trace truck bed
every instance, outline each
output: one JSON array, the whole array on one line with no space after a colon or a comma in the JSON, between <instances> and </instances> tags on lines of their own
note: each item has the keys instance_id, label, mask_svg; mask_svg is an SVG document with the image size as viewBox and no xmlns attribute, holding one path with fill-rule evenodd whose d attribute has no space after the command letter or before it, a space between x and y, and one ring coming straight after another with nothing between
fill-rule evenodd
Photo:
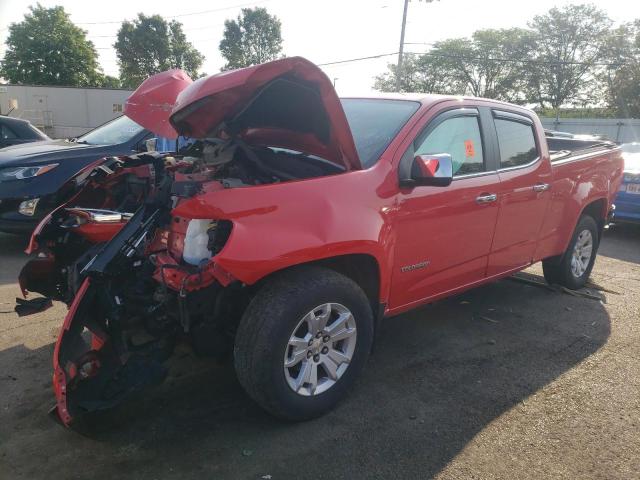
<instances>
[{"instance_id":1,"label":"truck bed","mask_svg":"<svg viewBox=\"0 0 640 480\"><path fill-rule=\"evenodd\" d=\"M613 142L596 138L591 139L561 138L563 137L546 136L547 141L552 163L561 160L567 160L570 156L594 153L611 150L618 146Z\"/></svg>"}]
</instances>

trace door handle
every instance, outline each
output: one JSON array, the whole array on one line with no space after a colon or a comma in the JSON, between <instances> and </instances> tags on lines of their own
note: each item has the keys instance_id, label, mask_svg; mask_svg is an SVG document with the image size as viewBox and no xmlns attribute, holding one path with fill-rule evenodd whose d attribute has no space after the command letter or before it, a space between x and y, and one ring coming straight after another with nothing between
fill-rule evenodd
<instances>
[{"instance_id":1,"label":"door handle","mask_svg":"<svg viewBox=\"0 0 640 480\"><path fill-rule=\"evenodd\" d=\"M536 192L543 192L549 189L550 187L550 185L546 183L538 183L533 186L533 190Z\"/></svg>"},{"instance_id":2,"label":"door handle","mask_svg":"<svg viewBox=\"0 0 640 480\"><path fill-rule=\"evenodd\" d=\"M478 196L476 199L476 203L481 204L486 204L495 202L497 199L497 195L495 194L485 194Z\"/></svg>"}]
</instances>

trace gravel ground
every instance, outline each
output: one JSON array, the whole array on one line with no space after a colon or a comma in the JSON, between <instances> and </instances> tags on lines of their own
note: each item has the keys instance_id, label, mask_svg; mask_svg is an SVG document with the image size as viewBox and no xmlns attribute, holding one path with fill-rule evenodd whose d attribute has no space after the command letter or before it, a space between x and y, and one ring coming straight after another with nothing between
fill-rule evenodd
<instances>
[{"instance_id":1,"label":"gravel ground","mask_svg":"<svg viewBox=\"0 0 640 480\"><path fill-rule=\"evenodd\" d=\"M23 239L0 235L0 479L103 479L124 478L147 479L423 478L456 479L568 478L640 479L640 229L619 227L606 233L588 291L602 297L602 301L556 292L507 279L386 321L367 371L350 397L325 417L302 424L286 424L270 418L244 395L230 367L196 359L186 349L176 357L166 383L95 419L91 430L83 435L63 429L45 414L53 402L50 379L52 349L65 309L60 304L46 312L20 319L12 311L14 297L19 293L15 280L23 259ZM537 265L527 271L536 277L542 273Z\"/></svg>"}]
</instances>

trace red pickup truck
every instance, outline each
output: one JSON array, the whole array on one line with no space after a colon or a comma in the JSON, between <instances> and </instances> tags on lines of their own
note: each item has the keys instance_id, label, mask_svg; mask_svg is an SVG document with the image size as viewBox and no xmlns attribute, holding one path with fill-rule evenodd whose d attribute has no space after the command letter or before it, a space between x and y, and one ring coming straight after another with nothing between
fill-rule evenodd
<instances>
[{"instance_id":1,"label":"red pickup truck","mask_svg":"<svg viewBox=\"0 0 640 480\"><path fill-rule=\"evenodd\" d=\"M85 412L110 407L136 389L164 378L164 363L178 341L188 341L199 354L232 355L239 380L249 395L271 414L299 421L321 415L344 397L365 365L379 320L495 280L542 261L546 280L575 289L584 285L592 269L600 238L622 178L623 161L615 144L546 137L539 119L528 109L487 99L429 95L405 95L339 99L326 75L303 58L289 58L189 82L181 72L166 72L150 78L129 98L126 111L136 122L164 135L183 135L197 140L183 157L151 153L102 160L79 174L77 195L46 218L34 232L28 251L40 253L25 266L19 278L24 293L33 291L70 305L54 353L55 414L66 425ZM49 300L20 301L19 313L38 310Z\"/></svg>"}]
</instances>

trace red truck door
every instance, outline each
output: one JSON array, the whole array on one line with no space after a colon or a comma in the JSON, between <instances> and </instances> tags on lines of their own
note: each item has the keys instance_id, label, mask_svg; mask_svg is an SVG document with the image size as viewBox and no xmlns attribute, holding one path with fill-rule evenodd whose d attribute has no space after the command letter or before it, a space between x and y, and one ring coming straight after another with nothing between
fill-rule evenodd
<instances>
[{"instance_id":1,"label":"red truck door","mask_svg":"<svg viewBox=\"0 0 640 480\"><path fill-rule=\"evenodd\" d=\"M498 110L492 110L499 153L499 171L500 183L498 188L499 212L487 273L490 276L518 269L531 263L535 250L550 197L551 168L546 147L542 148L544 137L531 118L523 114Z\"/></svg>"},{"instance_id":2,"label":"red truck door","mask_svg":"<svg viewBox=\"0 0 640 480\"><path fill-rule=\"evenodd\" d=\"M411 163L415 155L445 153L452 155L454 179L449 187L416 187L412 189L401 189L395 226L396 238L394 265L389 303L390 310L398 310L484 279L498 212L497 191L499 180L495 167L494 141L487 142L486 133L481 127L482 108L453 108L437 115L418 134L402 158L400 168L404 162Z\"/></svg>"}]
</instances>

